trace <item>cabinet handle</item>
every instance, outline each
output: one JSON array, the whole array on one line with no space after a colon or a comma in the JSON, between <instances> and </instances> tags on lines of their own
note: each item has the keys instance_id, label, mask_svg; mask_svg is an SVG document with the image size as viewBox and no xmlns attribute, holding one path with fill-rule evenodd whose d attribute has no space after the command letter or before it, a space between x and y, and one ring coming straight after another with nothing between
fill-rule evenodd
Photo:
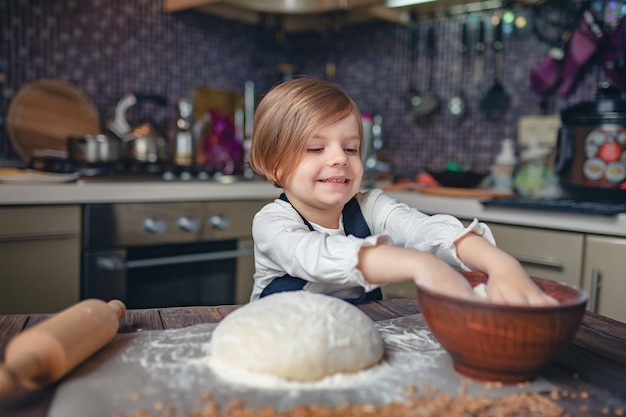
<instances>
[{"instance_id":1,"label":"cabinet handle","mask_svg":"<svg viewBox=\"0 0 626 417\"><path fill-rule=\"evenodd\" d=\"M101 269L115 271L139 268L148 267L174 265L191 263L223 260L253 255L253 247L247 247L234 250L230 250L198 254L193 254L167 257L126 261L118 257L99 257L96 262Z\"/></svg>"},{"instance_id":2,"label":"cabinet handle","mask_svg":"<svg viewBox=\"0 0 626 417\"><path fill-rule=\"evenodd\" d=\"M555 259L541 258L523 255L519 255L513 254L512 256L520 262L522 263L531 264L539 266L554 268L558 269L562 269L563 265L561 261Z\"/></svg>"},{"instance_id":3,"label":"cabinet handle","mask_svg":"<svg viewBox=\"0 0 626 417\"><path fill-rule=\"evenodd\" d=\"M44 240L67 239L78 238L80 235L76 232L51 232L53 233L31 234L27 234L12 236L0 236L0 243L9 242L18 242L36 240Z\"/></svg>"},{"instance_id":4,"label":"cabinet handle","mask_svg":"<svg viewBox=\"0 0 626 417\"><path fill-rule=\"evenodd\" d=\"M592 270L591 284L589 306L589 310L597 314L598 301L598 297L599 291L601 285L600 278L601 280L599 269L594 267Z\"/></svg>"}]
</instances>

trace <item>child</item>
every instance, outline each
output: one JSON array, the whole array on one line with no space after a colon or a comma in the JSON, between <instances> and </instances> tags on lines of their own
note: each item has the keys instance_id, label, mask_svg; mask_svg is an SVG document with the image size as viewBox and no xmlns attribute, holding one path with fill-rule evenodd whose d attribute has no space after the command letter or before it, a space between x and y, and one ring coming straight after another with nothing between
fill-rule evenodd
<instances>
[{"instance_id":1,"label":"child","mask_svg":"<svg viewBox=\"0 0 626 417\"><path fill-rule=\"evenodd\" d=\"M323 293L355 302L381 298L380 286L387 283L412 280L419 284L456 297L479 299L468 283L452 266L465 270L480 270L490 275L487 287L489 300L500 303L527 305L547 305L557 303L533 283L516 260L494 246L492 234L486 225L475 220L466 228L456 218L446 215L429 216L398 202L377 189L359 192L363 171L360 153L362 139L361 115L356 104L337 86L311 78L298 78L276 86L261 101L255 114L249 160L252 169L284 190L280 198L262 208L253 219L253 233L256 269L251 301L275 292L301 290Z\"/></svg>"}]
</instances>

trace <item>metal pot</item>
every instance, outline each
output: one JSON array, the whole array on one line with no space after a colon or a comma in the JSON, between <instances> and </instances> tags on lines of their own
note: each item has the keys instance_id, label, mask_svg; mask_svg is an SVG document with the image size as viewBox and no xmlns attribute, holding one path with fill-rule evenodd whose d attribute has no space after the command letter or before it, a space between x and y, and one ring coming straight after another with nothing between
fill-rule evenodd
<instances>
[{"instance_id":1,"label":"metal pot","mask_svg":"<svg viewBox=\"0 0 626 417\"><path fill-rule=\"evenodd\" d=\"M167 106L167 101L164 97L151 95L129 93L122 98L117 105L115 111L115 119L109 124L108 128L123 140L124 158L136 162L153 164L166 162L168 158L168 145L167 141L152 125L145 123L139 125L131 128L126 118L126 114L127 110L139 101L152 101L161 106Z\"/></svg>"},{"instance_id":2,"label":"metal pot","mask_svg":"<svg viewBox=\"0 0 626 417\"><path fill-rule=\"evenodd\" d=\"M122 143L120 138L103 134L97 134L95 135L88 135L72 137L68 137L67 141L68 157L74 162L85 164L106 164L115 163L120 160L122 152Z\"/></svg>"}]
</instances>

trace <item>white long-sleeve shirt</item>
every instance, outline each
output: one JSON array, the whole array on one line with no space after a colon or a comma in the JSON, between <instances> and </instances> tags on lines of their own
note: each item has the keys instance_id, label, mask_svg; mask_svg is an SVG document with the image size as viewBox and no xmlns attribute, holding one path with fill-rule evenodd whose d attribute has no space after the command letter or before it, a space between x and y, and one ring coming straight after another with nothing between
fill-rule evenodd
<instances>
[{"instance_id":1,"label":"white long-sleeve shirt","mask_svg":"<svg viewBox=\"0 0 626 417\"><path fill-rule=\"evenodd\" d=\"M310 223L316 231L310 231L300 215L290 203L277 199L262 208L254 217L252 230L254 242L255 270L251 301L258 299L264 288L275 278L288 274L308 281L303 290L351 299L380 286L366 281L362 273L357 268L359 250L364 246L386 243L433 254L448 264L466 271L470 270L457 256L454 242L469 232L473 232L496 244L487 225L475 219L467 228L456 218L448 215L428 215L395 200L377 189L355 195L372 236L365 238L346 236L341 218L339 229L329 229Z\"/></svg>"}]
</instances>

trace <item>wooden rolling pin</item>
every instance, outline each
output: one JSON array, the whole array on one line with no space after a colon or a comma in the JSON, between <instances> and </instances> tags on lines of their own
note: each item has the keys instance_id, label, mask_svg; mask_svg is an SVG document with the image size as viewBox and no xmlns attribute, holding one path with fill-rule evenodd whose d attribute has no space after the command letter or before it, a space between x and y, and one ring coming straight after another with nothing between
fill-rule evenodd
<instances>
[{"instance_id":1,"label":"wooden rolling pin","mask_svg":"<svg viewBox=\"0 0 626 417\"><path fill-rule=\"evenodd\" d=\"M6 346L4 363L0 364L0 399L6 398L19 385L29 389L37 389L57 380L112 340L118 332L119 321L126 311L125 305L120 300L113 300L107 303L97 299L87 299L64 310L43 322L15 336Z\"/></svg>"}]
</instances>

